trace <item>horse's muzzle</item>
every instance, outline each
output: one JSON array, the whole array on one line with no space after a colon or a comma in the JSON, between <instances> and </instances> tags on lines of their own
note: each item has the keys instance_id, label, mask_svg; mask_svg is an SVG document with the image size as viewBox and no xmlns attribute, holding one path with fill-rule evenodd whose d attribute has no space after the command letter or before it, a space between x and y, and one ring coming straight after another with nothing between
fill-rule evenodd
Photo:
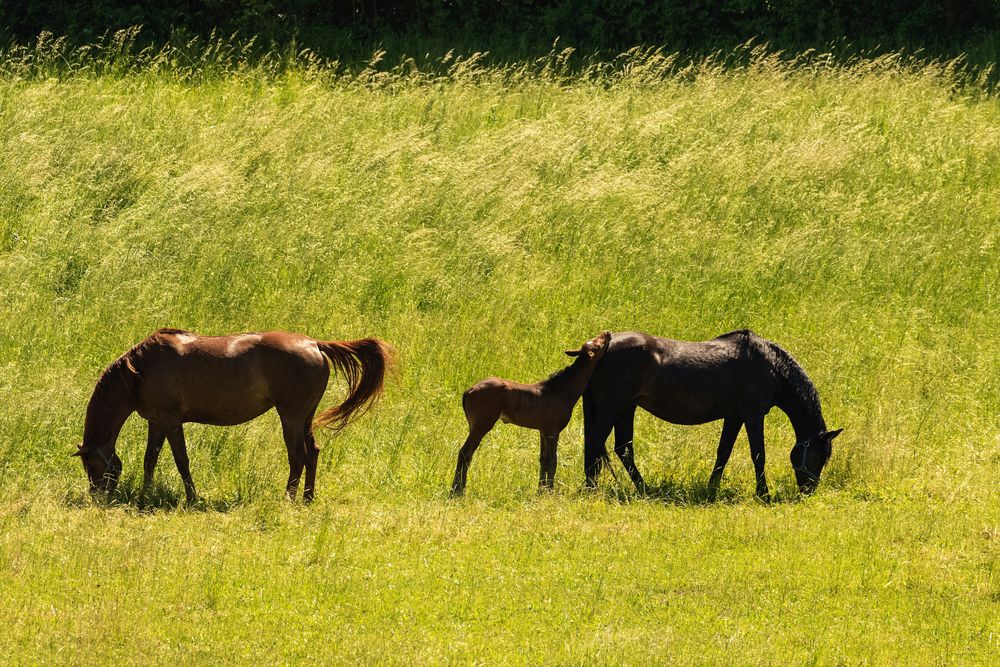
<instances>
[{"instance_id":1,"label":"horse's muzzle","mask_svg":"<svg viewBox=\"0 0 1000 667\"><path fill-rule=\"evenodd\" d=\"M806 480L798 482L798 486L800 493L807 495L811 494L816 490L819 481L818 478L810 478Z\"/></svg>"},{"instance_id":2,"label":"horse's muzzle","mask_svg":"<svg viewBox=\"0 0 1000 667\"><path fill-rule=\"evenodd\" d=\"M815 491L819 482L819 477L814 475L807 470L800 468L796 468L795 471L797 485L800 492L805 495L809 495Z\"/></svg>"}]
</instances>

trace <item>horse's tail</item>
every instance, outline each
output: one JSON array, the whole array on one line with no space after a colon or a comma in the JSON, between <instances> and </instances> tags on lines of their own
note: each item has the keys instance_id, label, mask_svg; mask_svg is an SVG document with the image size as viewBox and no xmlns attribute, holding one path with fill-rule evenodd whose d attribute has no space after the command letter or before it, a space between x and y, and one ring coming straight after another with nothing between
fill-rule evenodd
<instances>
[{"instance_id":1,"label":"horse's tail","mask_svg":"<svg viewBox=\"0 0 1000 667\"><path fill-rule=\"evenodd\" d=\"M318 348L329 360L334 368L344 376L348 385L348 397L339 405L333 406L319 414L315 420L317 426L332 427L339 430L348 424L352 418L365 412L375 403L382 393L386 372L394 364L394 349L387 343L373 337L351 341L317 341Z\"/></svg>"}]
</instances>

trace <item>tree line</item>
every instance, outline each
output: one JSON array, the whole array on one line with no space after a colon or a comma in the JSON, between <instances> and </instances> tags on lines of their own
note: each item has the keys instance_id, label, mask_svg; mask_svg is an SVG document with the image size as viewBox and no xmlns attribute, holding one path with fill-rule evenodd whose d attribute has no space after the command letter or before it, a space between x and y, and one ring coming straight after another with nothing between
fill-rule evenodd
<instances>
[{"instance_id":1,"label":"tree line","mask_svg":"<svg viewBox=\"0 0 1000 667\"><path fill-rule=\"evenodd\" d=\"M770 0L474 0L160 0L86 0L79 2L38 2L34 0L3 0L0 4L0 36L7 41L29 42L44 30L82 43L125 27L142 25L143 40L160 43L182 34L206 36L212 33L254 38L266 45L294 43L333 57L348 44L431 40L460 47L506 49L523 53L549 48L556 36L562 44L589 53L618 52L636 45L662 46L670 50L706 52L756 39L778 48L821 48L840 40L865 48L911 49L989 39L1000 26L1000 0Z\"/></svg>"}]
</instances>

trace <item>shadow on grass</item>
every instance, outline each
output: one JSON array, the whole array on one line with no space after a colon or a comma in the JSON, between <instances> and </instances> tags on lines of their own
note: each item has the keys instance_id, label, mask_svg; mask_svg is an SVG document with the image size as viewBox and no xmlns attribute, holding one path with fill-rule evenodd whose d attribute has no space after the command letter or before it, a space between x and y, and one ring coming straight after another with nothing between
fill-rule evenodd
<instances>
[{"instance_id":1,"label":"shadow on grass","mask_svg":"<svg viewBox=\"0 0 1000 667\"><path fill-rule=\"evenodd\" d=\"M188 505L182 491L157 481L143 493L141 482L130 477L122 479L113 493L98 492L93 494L86 491L66 493L64 504L70 507L81 508L95 505L102 507L129 507L141 513L149 513L182 509L190 511L215 512L226 513L248 503L250 498L209 499L199 496L193 504Z\"/></svg>"},{"instance_id":2,"label":"shadow on grass","mask_svg":"<svg viewBox=\"0 0 1000 667\"><path fill-rule=\"evenodd\" d=\"M609 502L624 504L637 500L648 500L676 506L707 506L723 504L737 504L743 502L774 505L798 503L805 497L796 489L786 489L783 485L772 489L770 501L763 501L750 494L745 493L731 487L712 489L707 480L671 478L649 481L643 491L636 490L630 480L617 480L610 485L599 490Z\"/></svg>"}]
</instances>

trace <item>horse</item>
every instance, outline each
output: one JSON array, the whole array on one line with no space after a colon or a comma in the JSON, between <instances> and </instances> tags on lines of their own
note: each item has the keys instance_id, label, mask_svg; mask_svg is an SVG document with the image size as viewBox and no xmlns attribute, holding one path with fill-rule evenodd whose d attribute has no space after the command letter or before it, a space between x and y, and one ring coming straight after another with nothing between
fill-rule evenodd
<instances>
[{"instance_id":1,"label":"horse","mask_svg":"<svg viewBox=\"0 0 1000 667\"><path fill-rule=\"evenodd\" d=\"M295 333L276 331L205 337L181 329L161 328L137 344L108 366L98 380L87 407L82 441L73 455L81 458L92 491L114 491L123 466L114 449L123 423L134 411L149 422L144 464L143 492L149 488L162 444L167 439L184 485L187 503L194 503L197 496L190 468L182 424L190 422L224 426L245 423L276 407L280 419L290 467L286 496L294 501L303 467L306 473L303 497L306 502L313 500L318 452L313 433L313 418L328 383L331 367L343 375L349 388L345 401L320 413L314 425L340 429L371 407L381 394L386 372L393 362L393 350L386 342L373 338L348 341L321 341Z\"/></svg>"},{"instance_id":2,"label":"horse","mask_svg":"<svg viewBox=\"0 0 1000 667\"><path fill-rule=\"evenodd\" d=\"M585 434L584 463L587 486L594 487L607 453L605 443L613 428L615 433L615 451L640 494L647 489L634 460L633 425L637 406L659 418L675 424L691 425L724 420L715 463L709 482L710 494L715 497L740 428L745 426L756 476L756 495L765 502L771 498L765 475L764 417L775 405L788 416L797 438L789 454L800 492L807 495L816 489L823 469L832 455L832 441L842 430L827 431L816 388L796 360L786 350L748 330L731 331L707 342L676 341L638 332L615 333L583 396Z\"/></svg>"},{"instance_id":3,"label":"horse","mask_svg":"<svg viewBox=\"0 0 1000 667\"><path fill-rule=\"evenodd\" d=\"M453 496L463 495L472 458L485 435L491 430L498 420L540 431L540 461L539 490L550 489L554 486L559 435L569 422L573 409L587 385L592 372L607 348L612 333L606 331L586 342L578 349L566 350L564 354L576 358L572 364L554 373L545 380L529 385L493 377L488 378L474 385L463 394L462 405L469 427L469 435L460 450L451 492Z\"/></svg>"}]
</instances>

